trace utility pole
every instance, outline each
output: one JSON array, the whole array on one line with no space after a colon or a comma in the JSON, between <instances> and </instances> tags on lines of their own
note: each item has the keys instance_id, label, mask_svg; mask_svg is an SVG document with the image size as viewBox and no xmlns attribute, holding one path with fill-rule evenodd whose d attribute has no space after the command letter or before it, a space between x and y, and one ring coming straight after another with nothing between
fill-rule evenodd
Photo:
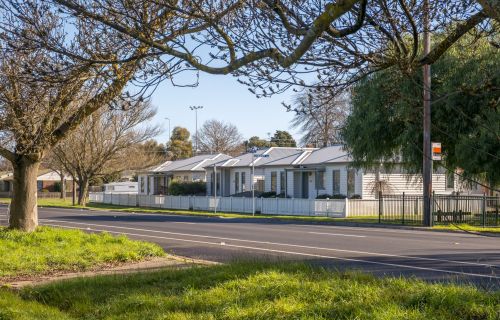
<instances>
[{"instance_id":1,"label":"utility pole","mask_svg":"<svg viewBox=\"0 0 500 320\"><path fill-rule=\"evenodd\" d=\"M195 111L195 124L196 128L195 139L195 156L198 151L198 126L197 115L197 111L203 108L203 106L189 106L190 109Z\"/></svg>"},{"instance_id":2,"label":"utility pole","mask_svg":"<svg viewBox=\"0 0 500 320\"><path fill-rule=\"evenodd\" d=\"M431 202L432 200L432 165L431 142L431 68L429 64L423 65L423 148L423 222L424 226L431 226L432 222ZM423 32L423 39L424 55L429 54L431 45L430 36L430 22L429 20L430 12L429 0L424 0L423 5Z\"/></svg>"}]
</instances>

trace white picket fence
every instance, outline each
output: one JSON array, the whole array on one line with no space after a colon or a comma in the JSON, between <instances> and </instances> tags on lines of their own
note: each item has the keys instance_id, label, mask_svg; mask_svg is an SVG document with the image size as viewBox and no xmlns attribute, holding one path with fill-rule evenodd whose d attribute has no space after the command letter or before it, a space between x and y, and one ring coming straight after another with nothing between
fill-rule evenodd
<instances>
[{"instance_id":1,"label":"white picket fence","mask_svg":"<svg viewBox=\"0 0 500 320\"><path fill-rule=\"evenodd\" d=\"M95 192L91 192L89 195L90 202L127 206L185 210L192 210L213 211L241 213L252 213L253 209L252 202L252 198L238 197L218 197L190 196L137 195L135 194L119 194ZM255 198L255 210L261 214L276 215L315 216L342 217L346 217L346 207L351 200L344 199L334 200L286 199L288 198Z\"/></svg>"}]
</instances>

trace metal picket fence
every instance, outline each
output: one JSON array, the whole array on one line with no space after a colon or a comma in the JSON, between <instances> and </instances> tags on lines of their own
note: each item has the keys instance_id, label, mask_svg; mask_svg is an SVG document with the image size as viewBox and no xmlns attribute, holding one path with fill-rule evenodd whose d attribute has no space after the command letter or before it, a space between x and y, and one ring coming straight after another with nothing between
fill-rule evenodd
<instances>
[{"instance_id":1,"label":"metal picket fence","mask_svg":"<svg viewBox=\"0 0 500 320\"><path fill-rule=\"evenodd\" d=\"M500 226L499 212L500 208L500 197L496 197L465 195L432 195L432 205L433 225L464 224L486 227L496 227ZM379 196L378 202L379 206L378 223L393 223L407 225L423 225L423 197L418 195L403 195L385 195Z\"/></svg>"}]
</instances>

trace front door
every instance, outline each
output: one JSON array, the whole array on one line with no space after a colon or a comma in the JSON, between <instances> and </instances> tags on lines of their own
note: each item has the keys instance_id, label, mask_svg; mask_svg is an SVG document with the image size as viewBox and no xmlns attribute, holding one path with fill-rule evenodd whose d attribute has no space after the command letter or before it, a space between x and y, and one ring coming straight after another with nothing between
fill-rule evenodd
<instances>
[{"instance_id":1,"label":"front door","mask_svg":"<svg viewBox=\"0 0 500 320\"><path fill-rule=\"evenodd\" d=\"M302 172L302 198L306 198L305 199L309 198L309 173L307 172Z\"/></svg>"}]
</instances>

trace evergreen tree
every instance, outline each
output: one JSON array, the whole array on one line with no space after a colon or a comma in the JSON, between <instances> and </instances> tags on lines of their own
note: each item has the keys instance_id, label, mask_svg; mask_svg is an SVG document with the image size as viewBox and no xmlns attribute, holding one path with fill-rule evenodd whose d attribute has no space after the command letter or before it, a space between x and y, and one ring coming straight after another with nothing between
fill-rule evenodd
<instances>
[{"instance_id":1,"label":"evergreen tree","mask_svg":"<svg viewBox=\"0 0 500 320\"><path fill-rule=\"evenodd\" d=\"M170 140L167 144L168 155L171 160L175 160L188 158L193 155L193 150L192 143L190 140L190 132L186 128L180 127L175 127L172 132Z\"/></svg>"}]
</instances>

